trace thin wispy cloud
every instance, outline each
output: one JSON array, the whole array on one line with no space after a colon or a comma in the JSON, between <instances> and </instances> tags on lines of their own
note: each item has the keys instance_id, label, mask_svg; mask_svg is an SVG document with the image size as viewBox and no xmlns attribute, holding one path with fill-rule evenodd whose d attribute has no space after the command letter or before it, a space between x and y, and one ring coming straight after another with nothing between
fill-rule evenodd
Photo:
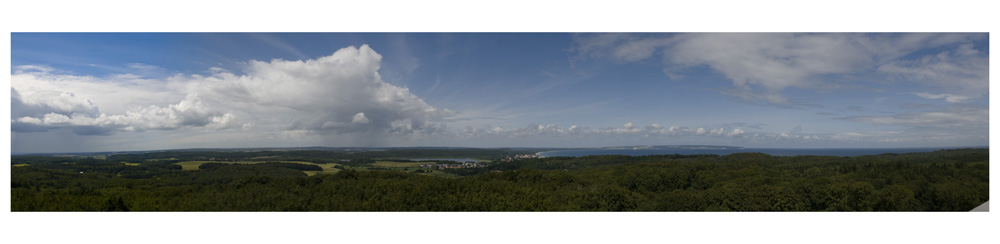
<instances>
[{"instance_id":1,"label":"thin wispy cloud","mask_svg":"<svg viewBox=\"0 0 1000 244\"><path fill-rule=\"evenodd\" d=\"M608 57L623 62L635 62L648 59L660 59L665 66L664 71L679 78L692 67L705 66L721 73L732 82L733 89L723 90L726 94L750 100L760 100L779 105L792 103L782 91L789 88L820 89L837 89L848 75L889 76L890 81L909 82L963 92L963 97L952 96L952 102L983 94L988 76L988 65L986 54L976 49L971 42L985 39L985 35L979 34L794 34L739 33L714 34L704 33L661 36L615 34L579 35L576 40L577 51L584 57L604 58ZM952 50L910 58L906 56L928 48L955 46Z\"/></svg>"}]
</instances>

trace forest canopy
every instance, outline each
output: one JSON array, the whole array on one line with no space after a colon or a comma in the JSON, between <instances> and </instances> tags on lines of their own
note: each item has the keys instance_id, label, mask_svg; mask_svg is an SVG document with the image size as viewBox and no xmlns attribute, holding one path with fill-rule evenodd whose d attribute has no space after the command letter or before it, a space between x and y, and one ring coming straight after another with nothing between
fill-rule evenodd
<instances>
[{"instance_id":1,"label":"forest canopy","mask_svg":"<svg viewBox=\"0 0 1000 244\"><path fill-rule=\"evenodd\" d=\"M321 152L282 153L196 152L111 155L105 158L85 157L12 156L11 211L968 211L988 200L989 168L989 149L957 149L923 153L891 154L852 157L808 156L781 157L758 153L742 153L723 156L713 155L600 156L535 158L504 162L495 159L509 153L502 151L480 151L437 155L432 152L417 153L418 157L467 156L494 159L485 167L433 170L406 168L407 161L397 160L402 168L368 167L381 160L401 158L412 152L369 153L344 157L331 157ZM177 164L185 160L213 160L187 171ZM310 174L334 163L343 170L328 174ZM251 164L229 162L252 159L259 161Z\"/></svg>"}]
</instances>

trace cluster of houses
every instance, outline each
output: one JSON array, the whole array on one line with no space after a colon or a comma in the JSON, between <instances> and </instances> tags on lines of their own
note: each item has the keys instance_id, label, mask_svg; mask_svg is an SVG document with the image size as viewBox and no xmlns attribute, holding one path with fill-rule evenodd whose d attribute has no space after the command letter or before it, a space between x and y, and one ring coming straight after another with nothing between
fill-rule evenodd
<instances>
[{"instance_id":1,"label":"cluster of houses","mask_svg":"<svg viewBox=\"0 0 1000 244\"><path fill-rule=\"evenodd\" d=\"M545 158L537 154L519 154L500 160L504 162L509 162L520 159L537 158Z\"/></svg>"},{"instance_id":2,"label":"cluster of houses","mask_svg":"<svg viewBox=\"0 0 1000 244\"><path fill-rule=\"evenodd\" d=\"M486 165L485 163L475 162L461 162L456 164L419 164L419 167L426 169L438 169L459 168L468 168L485 167Z\"/></svg>"}]
</instances>

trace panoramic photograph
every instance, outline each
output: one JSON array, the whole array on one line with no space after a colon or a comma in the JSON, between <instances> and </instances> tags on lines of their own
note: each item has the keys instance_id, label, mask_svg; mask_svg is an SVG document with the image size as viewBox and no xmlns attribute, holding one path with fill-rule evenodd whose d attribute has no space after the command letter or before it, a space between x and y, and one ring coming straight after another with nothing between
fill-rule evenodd
<instances>
[{"instance_id":1,"label":"panoramic photograph","mask_svg":"<svg viewBox=\"0 0 1000 244\"><path fill-rule=\"evenodd\" d=\"M607 33L74 33L16 32L11 34L10 212L136 211L141 212L259 212L282 211L339 212L937 212L989 211L989 33Z\"/></svg>"}]
</instances>

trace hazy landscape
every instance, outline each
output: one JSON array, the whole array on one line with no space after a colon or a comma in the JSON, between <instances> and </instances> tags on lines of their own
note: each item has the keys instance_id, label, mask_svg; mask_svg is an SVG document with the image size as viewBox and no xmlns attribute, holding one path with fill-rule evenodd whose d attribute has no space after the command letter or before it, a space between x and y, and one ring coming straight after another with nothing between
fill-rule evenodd
<instances>
[{"instance_id":1,"label":"hazy landscape","mask_svg":"<svg viewBox=\"0 0 1000 244\"><path fill-rule=\"evenodd\" d=\"M792 211L969 211L989 200L989 33L12 33L11 38L11 211L256 211L571 212Z\"/></svg>"}]
</instances>

